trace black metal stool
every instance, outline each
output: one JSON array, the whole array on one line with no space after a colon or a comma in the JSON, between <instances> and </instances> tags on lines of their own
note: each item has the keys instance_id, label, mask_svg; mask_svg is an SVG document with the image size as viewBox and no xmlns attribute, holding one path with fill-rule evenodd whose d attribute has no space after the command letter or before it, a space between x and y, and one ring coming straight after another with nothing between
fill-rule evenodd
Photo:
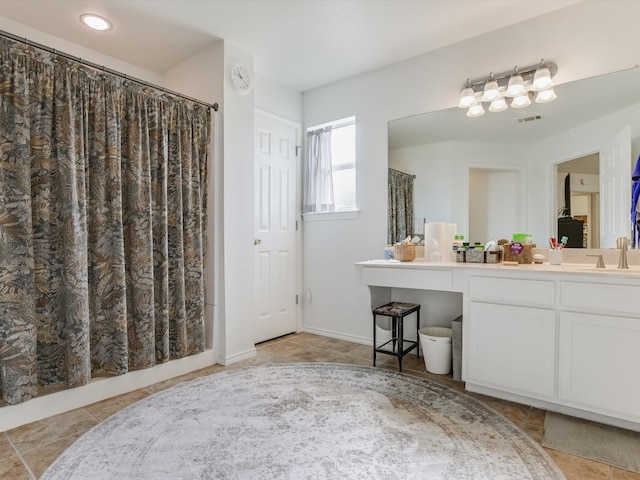
<instances>
[{"instance_id":1,"label":"black metal stool","mask_svg":"<svg viewBox=\"0 0 640 480\"><path fill-rule=\"evenodd\" d=\"M402 357L415 348L419 358L419 335L418 331L420 327L420 304L397 302L391 302L372 309L373 317L373 366L376 366L376 353L382 353L395 356L398 358L400 373L402 370ZM379 346L376 345L376 320L378 315L391 317L392 338L388 341ZM403 324L405 316L415 312L417 316L416 321L416 341L413 341L404 339ZM391 349L387 348L391 343Z\"/></svg>"}]
</instances>

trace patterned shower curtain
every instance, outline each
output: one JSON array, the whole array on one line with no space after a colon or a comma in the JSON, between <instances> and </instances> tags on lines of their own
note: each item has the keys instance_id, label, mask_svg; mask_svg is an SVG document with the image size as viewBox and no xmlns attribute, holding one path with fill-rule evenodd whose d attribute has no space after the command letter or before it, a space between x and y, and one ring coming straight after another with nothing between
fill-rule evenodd
<instances>
[{"instance_id":1,"label":"patterned shower curtain","mask_svg":"<svg viewBox=\"0 0 640 480\"><path fill-rule=\"evenodd\" d=\"M75 387L88 383L95 374L117 375L204 351L204 305L203 264L205 251L207 162L211 135L210 108L86 66L67 58L6 39L0 39L0 375L3 400L10 405L26 401L37 394L37 388L56 385Z\"/></svg>"},{"instance_id":2,"label":"patterned shower curtain","mask_svg":"<svg viewBox=\"0 0 640 480\"><path fill-rule=\"evenodd\" d=\"M388 168L388 244L392 245L403 240L408 236L414 236L414 182L415 176L394 169Z\"/></svg>"}]
</instances>

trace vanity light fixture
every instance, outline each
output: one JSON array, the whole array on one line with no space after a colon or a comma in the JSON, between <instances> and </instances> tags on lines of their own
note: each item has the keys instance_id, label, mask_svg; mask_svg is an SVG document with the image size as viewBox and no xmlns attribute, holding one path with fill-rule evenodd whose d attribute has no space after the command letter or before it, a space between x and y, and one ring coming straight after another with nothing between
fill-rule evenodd
<instances>
[{"instance_id":1,"label":"vanity light fixture","mask_svg":"<svg viewBox=\"0 0 640 480\"><path fill-rule=\"evenodd\" d=\"M86 13L80 16L81 22L90 28L95 30L102 31L111 30L112 26L111 22L105 18L101 16L94 14Z\"/></svg>"},{"instance_id":2,"label":"vanity light fixture","mask_svg":"<svg viewBox=\"0 0 640 480\"><path fill-rule=\"evenodd\" d=\"M481 102L479 102L469 108L466 115L469 117L477 117L481 116L485 114L485 111Z\"/></svg>"},{"instance_id":3,"label":"vanity light fixture","mask_svg":"<svg viewBox=\"0 0 640 480\"><path fill-rule=\"evenodd\" d=\"M489 80L485 84L483 91L482 102L492 102L500 96L499 87L498 83L493 76L491 72Z\"/></svg>"},{"instance_id":4,"label":"vanity light fixture","mask_svg":"<svg viewBox=\"0 0 640 480\"><path fill-rule=\"evenodd\" d=\"M552 101L556 99L557 97L553 88L554 87L550 87L550 88L543 90L539 91L536 96L535 101L537 103L547 103Z\"/></svg>"},{"instance_id":5,"label":"vanity light fixture","mask_svg":"<svg viewBox=\"0 0 640 480\"><path fill-rule=\"evenodd\" d=\"M505 98L499 95L498 96L498 97L493 100L490 105L488 110L491 112L500 112L506 110L508 107Z\"/></svg>"},{"instance_id":6,"label":"vanity light fixture","mask_svg":"<svg viewBox=\"0 0 640 480\"><path fill-rule=\"evenodd\" d=\"M530 93L526 92L521 95L514 97L511 103L512 108L523 108L529 106L531 103L530 99L529 94Z\"/></svg>"},{"instance_id":7,"label":"vanity light fixture","mask_svg":"<svg viewBox=\"0 0 640 480\"><path fill-rule=\"evenodd\" d=\"M461 108L468 108L477 104L478 103L476 98L474 89L472 88L469 80L468 79L467 84L463 90L462 90L458 107Z\"/></svg>"},{"instance_id":8,"label":"vanity light fixture","mask_svg":"<svg viewBox=\"0 0 640 480\"><path fill-rule=\"evenodd\" d=\"M523 77L519 72L517 66L512 76L510 77L505 95L508 97L515 97L523 94L526 90Z\"/></svg>"},{"instance_id":9,"label":"vanity light fixture","mask_svg":"<svg viewBox=\"0 0 640 480\"><path fill-rule=\"evenodd\" d=\"M498 74L492 73L487 77L472 81L468 79L461 93L458 107L468 109L467 116L472 117L477 117L486 113L482 102L490 104L488 108L489 112L500 112L505 110L510 106L514 108L523 108L529 106L535 92L535 103L547 103L558 98L554 91L552 78L557 71L557 67L554 63L541 60L540 63L520 69L516 67L510 71Z\"/></svg>"}]
</instances>

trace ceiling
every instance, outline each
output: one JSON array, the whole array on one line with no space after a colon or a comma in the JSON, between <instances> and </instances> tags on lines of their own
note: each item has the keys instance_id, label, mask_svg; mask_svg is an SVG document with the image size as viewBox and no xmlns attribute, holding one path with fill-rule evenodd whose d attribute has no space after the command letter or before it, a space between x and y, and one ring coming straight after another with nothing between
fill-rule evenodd
<instances>
[{"instance_id":1,"label":"ceiling","mask_svg":"<svg viewBox=\"0 0 640 480\"><path fill-rule=\"evenodd\" d=\"M252 54L256 71L283 84L302 92L412 57L577 3L582 0L264 0L0 0L0 16L158 73L163 73L221 38ZM103 15L114 24L108 32L93 32L79 23L80 15L87 12Z\"/></svg>"}]
</instances>

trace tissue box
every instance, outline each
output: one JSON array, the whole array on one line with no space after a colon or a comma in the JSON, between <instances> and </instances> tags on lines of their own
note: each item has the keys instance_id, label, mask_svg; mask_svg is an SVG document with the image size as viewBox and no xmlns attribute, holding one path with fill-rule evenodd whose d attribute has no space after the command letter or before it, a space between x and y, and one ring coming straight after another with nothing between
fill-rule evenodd
<instances>
[{"instance_id":1,"label":"tissue box","mask_svg":"<svg viewBox=\"0 0 640 480\"><path fill-rule=\"evenodd\" d=\"M511 250L511 246L515 243L508 243L503 245L504 249L503 254L503 261L509 261L516 262L520 264L531 264L533 261L533 254L532 250L537 245L533 244L519 244L523 247L521 252L517 253L517 252Z\"/></svg>"}]
</instances>

